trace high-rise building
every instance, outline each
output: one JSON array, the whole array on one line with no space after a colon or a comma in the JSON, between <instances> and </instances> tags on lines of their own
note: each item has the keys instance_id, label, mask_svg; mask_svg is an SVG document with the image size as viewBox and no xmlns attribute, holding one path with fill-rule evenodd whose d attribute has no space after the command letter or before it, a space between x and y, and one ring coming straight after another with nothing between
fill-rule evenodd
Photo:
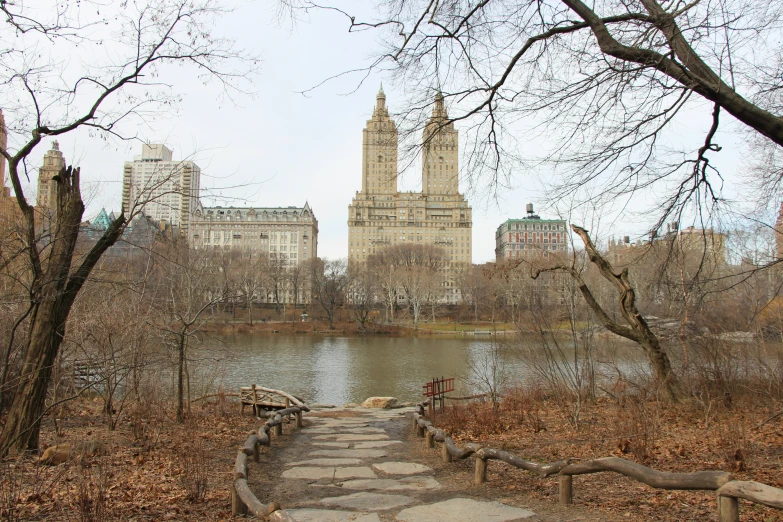
<instances>
[{"instance_id":1,"label":"high-rise building","mask_svg":"<svg viewBox=\"0 0 783 522\"><path fill-rule=\"evenodd\" d=\"M125 212L134 207L140 207L147 216L156 221L162 221L178 227L186 234L191 215L199 207L200 169L194 162L185 160L174 161L172 151L163 144L143 144L141 156L134 157L134 161L125 163L124 169L122 203Z\"/></svg>"},{"instance_id":2,"label":"high-rise building","mask_svg":"<svg viewBox=\"0 0 783 522\"><path fill-rule=\"evenodd\" d=\"M449 120L442 95L437 95L431 116L424 130L423 147L422 192L399 192L397 185L398 132L386 106L386 98L382 88L377 96L374 111L363 132L362 190L356 193L348 209L349 244L348 261L364 261L372 254L387 246L404 243L431 245L443 248L452 263L472 263L472 210L465 198L459 192L458 132ZM458 297L454 288L453 295L447 291L446 301L455 301Z\"/></svg>"},{"instance_id":3,"label":"high-rise building","mask_svg":"<svg viewBox=\"0 0 783 522\"><path fill-rule=\"evenodd\" d=\"M37 204L39 211L50 214L56 210L57 185L53 178L60 173L61 169L65 167L65 159L62 153L59 149L59 144L56 140L52 142L52 148L45 153L42 165L39 170L37 196Z\"/></svg>"},{"instance_id":4,"label":"high-rise building","mask_svg":"<svg viewBox=\"0 0 783 522\"><path fill-rule=\"evenodd\" d=\"M500 263L512 259L529 258L537 256L546 257L553 253L564 254L568 252L567 231L567 225L565 220L559 220L543 219L534 213L533 204L526 204L527 215L520 219L509 219L498 227L496 231L496 262Z\"/></svg>"}]
</instances>

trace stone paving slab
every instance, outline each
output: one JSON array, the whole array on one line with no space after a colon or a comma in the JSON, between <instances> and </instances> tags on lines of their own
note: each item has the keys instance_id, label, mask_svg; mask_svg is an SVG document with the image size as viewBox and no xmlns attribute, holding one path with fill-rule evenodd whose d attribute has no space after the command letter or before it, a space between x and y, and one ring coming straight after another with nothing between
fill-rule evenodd
<instances>
[{"instance_id":1,"label":"stone paving slab","mask_svg":"<svg viewBox=\"0 0 783 522\"><path fill-rule=\"evenodd\" d=\"M400 479L364 479L344 481L341 485L344 489L365 490L402 491L409 490L430 490L442 488L440 484L434 478L427 476L421 477L408 477Z\"/></svg>"},{"instance_id":2,"label":"stone paving slab","mask_svg":"<svg viewBox=\"0 0 783 522\"><path fill-rule=\"evenodd\" d=\"M349 467L316 467L298 466L286 470L282 473L282 477L288 479L299 479L314 480L327 479L344 480L354 478L377 478L371 468L365 466Z\"/></svg>"},{"instance_id":3,"label":"stone paving slab","mask_svg":"<svg viewBox=\"0 0 783 522\"><path fill-rule=\"evenodd\" d=\"M385 450L375 449L339 449L335 450L325 449L320 449L309 453L310 456L345 458L358 458L362 459L371 458L379 458L384 457L388 454Z\"/></svg>"},{"instance_id":4,"label":"stone paving slab","mask_svg":"<svg viewBox=\"0 0 783 522\"><path fill-rule=\"evenodd\" d=\"M289 509L288 512L297 522L380 522L379 516L375 513L360 513L348 511L327 510L315 509Z\"/></svg>"},{"instance_id":5,"label":"stone paving slab","mask_svg":"<svg viewBox=\"0 0 783 522\"><path fill-rule=\"evenodd\" d=\"M358 465L362 463L362 460L358 458L318 458L316 459L310 459L302 461L295 461L286 463L286 466L344 466Z\"/></svg>"},{"instance_id":6,"label":"stone paving slab","mask_svg":"<svg viewBox=\"0 0 783 522\"><path fill-rule=\"evenodd\" d=\"M357 442L353 444L353 448L358 449L362 449L381 448L386 447L397 444L401 444L401 441L393 440L388 440L386 441L369 441Z\"/></svg>"},{"instance_id":7,"label":"stone paving slab","mask_svg":"<svg viewBox=\"0 0 783 522\"><path fill-rule=\"evenodd\" d=\"M385 430L381 428L369 427L360 427L338 426L326 428L317 427L311 428L307 430L308 432L316 435L327 434L345 434L349 433L356 434L386 434Z\"/></svg>"},{"instance_id":8,"label":"stone paving slab","mask_svg":"<svg viewBox=\"0 0 783 522\"><path fill-rule=\"evenodd\" d=\"M427 466L416 463L404 462L385 462L383 463L373 464L373 468L377 471L392 475L412 475L424 473L432 473L433 469Z\"/></svg>"},{"instance_id":9,"label":"stone paving slab","mask_svg":"<svg viewBox=\"0 0 783 522\"><path fill-rule=\"evenodd\" d=\"M317 424L323 426L359 426L357 427L367 426L370 422L368 418L366 417L359 419L332 419L324 417L319 418L317 417L310 417L308 420L314 424Z\"/></svg>"},{"instance_id":10,"label":"stone paving slab","mask_svg":"<svg viewBox=\"0 0 783 522\"><path fill-rule=\"evenodd\" d=\"M499 502L478 501L467 498L455 498L443 502L404 509L397 514L396 520L400 522L483 522L487 521L498 522L511 522L524 520L535 515L532 511L505 505Z\"/></svg>"},{"instance_id":11,"label":"stone paving slab","mask_svg":"<svg viewBox=\"0 0 783 522\"><path fill-rule=\"evenodd\" d=\"M375 511L381 511L401 507L411 503L415 500L410 497L402 495L392 495L363 492L344 496L324 498L318 503L326 505L333 505L345 508L360 510Z\"/></svg>"},{"instance_id":12,"label":"stone paving slab","mask_svg":"<svg viewBox=\"0 0 783 522\"><path fill-rule=\"evenodd\" d=\"M389 439L389 436L385 434L357 434L349 433L347 434L332 434L316 435L312 438L315 440L328 440L333 439L338 442L355 441L368 441L385 440Z\"/></svg>"},{"instance_id":13,"label":"stone paving slab","mask_svg":"<svg viewBox=\"0 0 783 522\"><path fill-rule=\"evenodd\" d=\"M286 463L281 480L273 481L272 489L262 492L266 497L279 499L296 522L494 522L531 521L532 512L495 502L459 498L460 494L443 487L435 478L438 472L427 466L410 461L411 457L404 442L410 434L410 418L403 417L407 410L350 410L361 416L341 417L309 417L305 428L294 433L289 447L282 448L281 461Z\"/></svg>"}]
</instances>

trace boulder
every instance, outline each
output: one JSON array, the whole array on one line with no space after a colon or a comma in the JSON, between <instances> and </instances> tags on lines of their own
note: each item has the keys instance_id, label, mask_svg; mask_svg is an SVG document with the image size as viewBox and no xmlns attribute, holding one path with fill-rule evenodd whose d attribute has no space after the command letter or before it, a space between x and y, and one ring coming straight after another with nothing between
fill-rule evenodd
<instances>
[{"instance_id":1,"label":"boulder","mask_svg":"<svg viewBox=\"0 0 783 522\"><path fill-rule=\"evenodd\" d=\"M352 408L356 408L360 407L360 405L356 403L347 403L342 405L342 407L348 409Z\"/></svg>"},{"instance_id":2,"label":"boulder","mask_svg":"<svg viewBox=\"0 0 783 522\"><path fill-rule=\"evenodd\" d=\"M363 408L388 409L394 408L398 404L398 399L393 397L371 397L366 399L362 405Z\"/></svg>"}]
</instances>

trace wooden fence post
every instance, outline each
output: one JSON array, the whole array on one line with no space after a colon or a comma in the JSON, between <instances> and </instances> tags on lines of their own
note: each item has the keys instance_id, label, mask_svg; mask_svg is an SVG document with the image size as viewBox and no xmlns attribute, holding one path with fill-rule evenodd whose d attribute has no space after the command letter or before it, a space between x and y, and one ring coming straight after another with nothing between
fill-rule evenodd
<instances>
[{"instance_id":1,"label":"wooden fence post","mask_svg":"<svg viewBox=\"0 0 783 522\"><path fill-rule=\"evenodd\" d=\"M559 501L561 505L569 505L573 503L573 492L572 475L559 475Z\"/></svg>"},{"instance_id":2,"label":"wooden fence post","mask_svg":"<svg viewBox=\"0 0 783 522\"><path fill-rule=\"evenodd\" d=\"M301 411L296 413L295 414L296 422L296 426L297 428L301 428L303 427L302 420L302 415Z\"/></svg>"},{"instance_id":3,"label":"wooden fence post","mask_svg":"<svg viewBox=\"0 0 783 522\"><path fill-rule=\"evenodd\" d=\"M237 515L243 515L247 514L248 510L246 505L242 501L237 492L234 484L232 484L231 491L231 500L232 514Z\"/></svg>"},{"instance_id":4,"label":"wooden fence post","mask_svg":"<svg viewBox=\"0 0 783 522\"><path fill-rule=\"evenodd\" d=\"M428 448L434 448L434 437L432 433L428 430L425 432L426 440L426 444Z\"/></svg>"},{"instance_id":5,"label":"wooden fence post","mask_svg":"<svg viewBox=\"0 0 783 522\"><path fill-rule=\"evenodd\" d=\"M719 522L740 522L739 513L739 504L737 498L722 495L718 497L718 506Z\"/></svg>"},{"instance_id":6,"label":"wooden fence post","mask_svg":"<svg viewBox=\"0 0 783 522\"><path fill-rule=\"evenodd\" d=\"M258 463L260 460L260 448L257 439L253 446L253 454L252 456L253 462Z\"/></svg>"},{"instance_id":7,"label":"wooden fence post","mask_svg":"<svg viewBox=\"0 0 783 522\"><path fill-rule=\"evenodd\" d=\"M486 483L487 465L487 461L484 459L476 456L475 461L475 470L474 485L480 485Z\"/></svg>"},{"instance_id":8,"label":"wooden fence post","mask_svg":"<svg viewBox=\"0 0 783 522\"><path fill-rule=\"evenodd\" d=\"M418 432L418 424L416 416L413 416L412 424L414 431Z\"/></svg>"},{"instance_id":9,"label":"wooden fence post","mask_svg":"<svg viewBox=\"0 0 783 522\"><path fill-rule=\"evenodd\" d=\"M442 458L444 462L452 462L452 456L449 451L448 447L445 442L444 442L441 447Z\"/></svg>"},{"instance_id":10,"label":"wooden fence post","mask_svg":"<svg viewBox=\"0 0 783 522\"><path fill-rule=\"evenodd\" d=\"M259 417L260 412L260 408L258 405L257 397L256 384L252 384L252 393L253 405L252 407L254 416Z\"/></svg>"},{"instance_id":11,"label":"wooden fence post","mask_svg":"<svg viewBox=\"0 0 783 522\"><path fill-rule=\"evenodd\" d=\"M281 418L281 423L274 426L274 431L276 436L281 436L283 433L282 420Z\"/></svg>"},{"instance_id":12,"label":"wooden fence post","mask_svg":"<svg viewBox=\"0 0 783 522\"><path fill-rule=\"evenodd\" d=\"M424 437L424 433L425 429L420 425L417 422L417 435L420 437Z\"/></svg>"}]
</instances>

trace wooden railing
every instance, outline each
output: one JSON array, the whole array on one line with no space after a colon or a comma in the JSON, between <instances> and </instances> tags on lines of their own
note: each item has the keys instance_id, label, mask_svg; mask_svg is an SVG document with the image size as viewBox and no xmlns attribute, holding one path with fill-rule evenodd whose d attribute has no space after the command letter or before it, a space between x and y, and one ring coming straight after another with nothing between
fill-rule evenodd
<instances>
[{"instance_id":1,"label":"wooden railing","mask_svg":"<svg viewBox=\"0 0 783 522\"><path fill-rule=\"evenodd\" d=\"M435 427L425 416L425 409L430 401L425 401L417 404L417 410L413 415L413 427L419 437L425 437L427 447L434 448L436 442L442 443L441 454L445 463L474 456L475 460L475 470L474 483L478 485L486 482L489 460L500 460L517 468L534 472L543 477L557 475L559 480L559 502L564 505L573 504L573 476L603 472L615 472L644 483L654 488L670 490L699 490L716 491L719 522L739 522L739 498L783 510L783 490L755 482L734 480L730 473L719 471L705 471L686 473L661 472L631 461L616 457L607 457L581 462L570 459L544 464L525 460L508 452L469 443L460 449L447 433Z\"/></svg>"},{"instance_id":2,"label":"wooden railing","mask_svg":"<svg viewBox=\"0 0 783 522\"><path fill-rule=\"evenodd\" d=\"M282 435L283 419L294 414L297 429L302 427L302 413L309 411L309 407L295 397L282 391L256 387L260 391L275 394L285 398L286 402L294 405L284 409L267 413L268 419L258 430L251 433L236 457L234 468L234 477L231 494L232 513L236 515L243 515L250 514L263 520L282 522L293 522L293 518L275 502L265 504L260 501L251 490L248 484L248 460L259 462L259 446L270 446L272 432L277 436Z\"/></svg>"}]
</instances>

